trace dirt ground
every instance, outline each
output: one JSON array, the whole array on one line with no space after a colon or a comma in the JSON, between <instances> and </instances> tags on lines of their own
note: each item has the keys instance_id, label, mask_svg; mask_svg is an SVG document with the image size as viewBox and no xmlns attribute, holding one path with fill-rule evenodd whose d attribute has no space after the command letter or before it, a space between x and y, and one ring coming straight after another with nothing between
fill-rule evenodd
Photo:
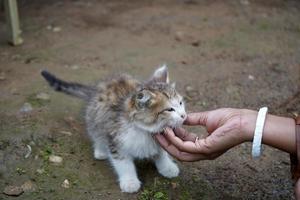
<instances>
[{"instance_id":1,"label":"dirt ground","mask_svg":"<svg viewBox=\"0 0 300 200\"><path fill-rule=\"evenodd\" d=\"M107 1L85 0L33 0L29 1L19 0L19 4L24 44L17 47L8 46L5 36L5 25L3 9L0 13L0 199L22 199L26 200L43 199L139 199L143 200L188 199L293 199L293 187L289 172L289 154L265 146L261 159L253 160L250 155L251 144L241 144L216 160L191 163L179 163L182 172L178 178L170 180L161 177L150 162L137 162L139 176L143 183L142 189L136 194L125 194L120 191L115 175L110 165L105 161L97 161L93 159L90 142L86 136L82 115L83 102L65 95L56 93L50 89L40 75L41 69L46 69L68 80L91 83L115 73L125 72L142 79L147 78L159 64L168 63L171 79L176 82L179 92L185 96L188 112L202 111L222 107L232 107L256 109L267 104L271 113L287 116L300 111L300 2L289 0L256 1L248 0L217 1L201 0L111 0ZM22 185L24 192L17 197L11 197L1 192L8 186L13 186L17 188ZM52 154L63 158L62 164L54 164L48 161ZM203 130L197 128L193 131L205 134ZM67 178L69 184L62 185ZM33 152L28 154L30 146Z\"/></svg>"}]
</instances>

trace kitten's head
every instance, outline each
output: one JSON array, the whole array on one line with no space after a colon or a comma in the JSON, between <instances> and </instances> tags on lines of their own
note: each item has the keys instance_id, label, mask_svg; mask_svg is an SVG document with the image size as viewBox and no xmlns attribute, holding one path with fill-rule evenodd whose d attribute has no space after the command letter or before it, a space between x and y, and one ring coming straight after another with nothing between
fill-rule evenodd
<instances>
[{"instance_id":1,"label":"kitten's head","mask_svg":"<svg viewBox=\"0 0 300 200\"><path fill-rule=\"evenodd\" d=\"M132 98L132 106L134 111L131 113L132 121L139 127L153 133L160 132L166 127L176 127L181 126L187 115L186 116L185 106L183 101L183 97L176 91L175 87L175 83L169 84L168 68L164 65L156 70L150 79L150 80L145 83L142 88L135 93Z\"/></svg>"}]
</instances>

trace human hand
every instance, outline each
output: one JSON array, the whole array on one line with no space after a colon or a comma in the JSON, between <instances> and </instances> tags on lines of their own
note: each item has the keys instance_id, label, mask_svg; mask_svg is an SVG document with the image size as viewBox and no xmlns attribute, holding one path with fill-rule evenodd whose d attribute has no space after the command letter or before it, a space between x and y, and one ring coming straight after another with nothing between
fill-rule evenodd
<instances>
[{"instance_id":1,"label":"human hand","mask_svg":"<svg viewBox=\"0 0 300 200\"><path fill-rule=\"evenodd\" d=\"M253 135L257 113L256 111L241 109L224 108L211 111L189 114L184 124L189 125L198 125L205 126L209 135L206 138L200 139L194 134L188 132L182 128L178 128L173 131L171 128L166 128L163 135L158 133L155 137L162 147L178 160L185 161L194 161L206 159L214 159L233 147L246 141L250 141Z\"/></svg>"}]
</instances>

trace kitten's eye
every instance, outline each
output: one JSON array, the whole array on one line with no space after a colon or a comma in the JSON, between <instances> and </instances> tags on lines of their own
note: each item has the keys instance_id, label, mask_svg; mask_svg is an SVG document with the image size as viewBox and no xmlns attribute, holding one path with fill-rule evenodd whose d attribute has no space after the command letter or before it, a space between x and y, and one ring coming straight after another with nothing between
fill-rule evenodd
<instances>
[{"instance_id":1,"label":"kitten's eye","mask_svg":"<svg viewBox=\"0 0 300 200\"><path fill-rule=\"evenodd\" d=\"M179 104L182 105L183 103L181 100Z\"/></svg>"},{"instance_id":2,"label":"kitten's eye","mask_svg":"<svg viewBox=\"0 0 300 200\"><path fill-rule=\"evenodd\" d=\"M169 112L174 112L176 110L172 108L168 108L168 109L165 110Z\"/></svg>"}]
</instances>

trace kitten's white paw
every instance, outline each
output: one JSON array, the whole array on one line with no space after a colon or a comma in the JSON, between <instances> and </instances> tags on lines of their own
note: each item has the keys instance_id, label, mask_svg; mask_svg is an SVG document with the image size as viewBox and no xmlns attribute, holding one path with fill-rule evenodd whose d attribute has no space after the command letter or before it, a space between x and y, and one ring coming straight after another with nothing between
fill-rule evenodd
<instances>
[{"instance_id":1,"label":"kitten's white paw","mask_svg":"<svg viewBox=\"0 0 300 200\"><path fill-rule=\"evenodd\" d=\"M120 187L122 191L122 192L131 193L137 192L140 189L141 183L138 179L131 178L129 179L120 180Z\"/></svg>"},{"instance_id":2,"label":"kitten's white paw","mask_svg":"<svg viewBox=\"0 0 300 200\"><path fill-rule=\"evenodd\" d=\"M108 158L108 156L106 152L101 151L97 149L95 149L94 152L94 158L98 160L104 160Z\"/></svg>"},{"instance_id":3,"label":"kitten's white paw","mask_svg":"<svg viewBox=\"0 0 300 200\"><path fill-rule=\"evenodd\" d=\"M159 173L165 177L170 178L176 177L178 176L180 171L177 165L173 162L169 162L168 164L158 169Z\"/></svg>"}]
</instances>

